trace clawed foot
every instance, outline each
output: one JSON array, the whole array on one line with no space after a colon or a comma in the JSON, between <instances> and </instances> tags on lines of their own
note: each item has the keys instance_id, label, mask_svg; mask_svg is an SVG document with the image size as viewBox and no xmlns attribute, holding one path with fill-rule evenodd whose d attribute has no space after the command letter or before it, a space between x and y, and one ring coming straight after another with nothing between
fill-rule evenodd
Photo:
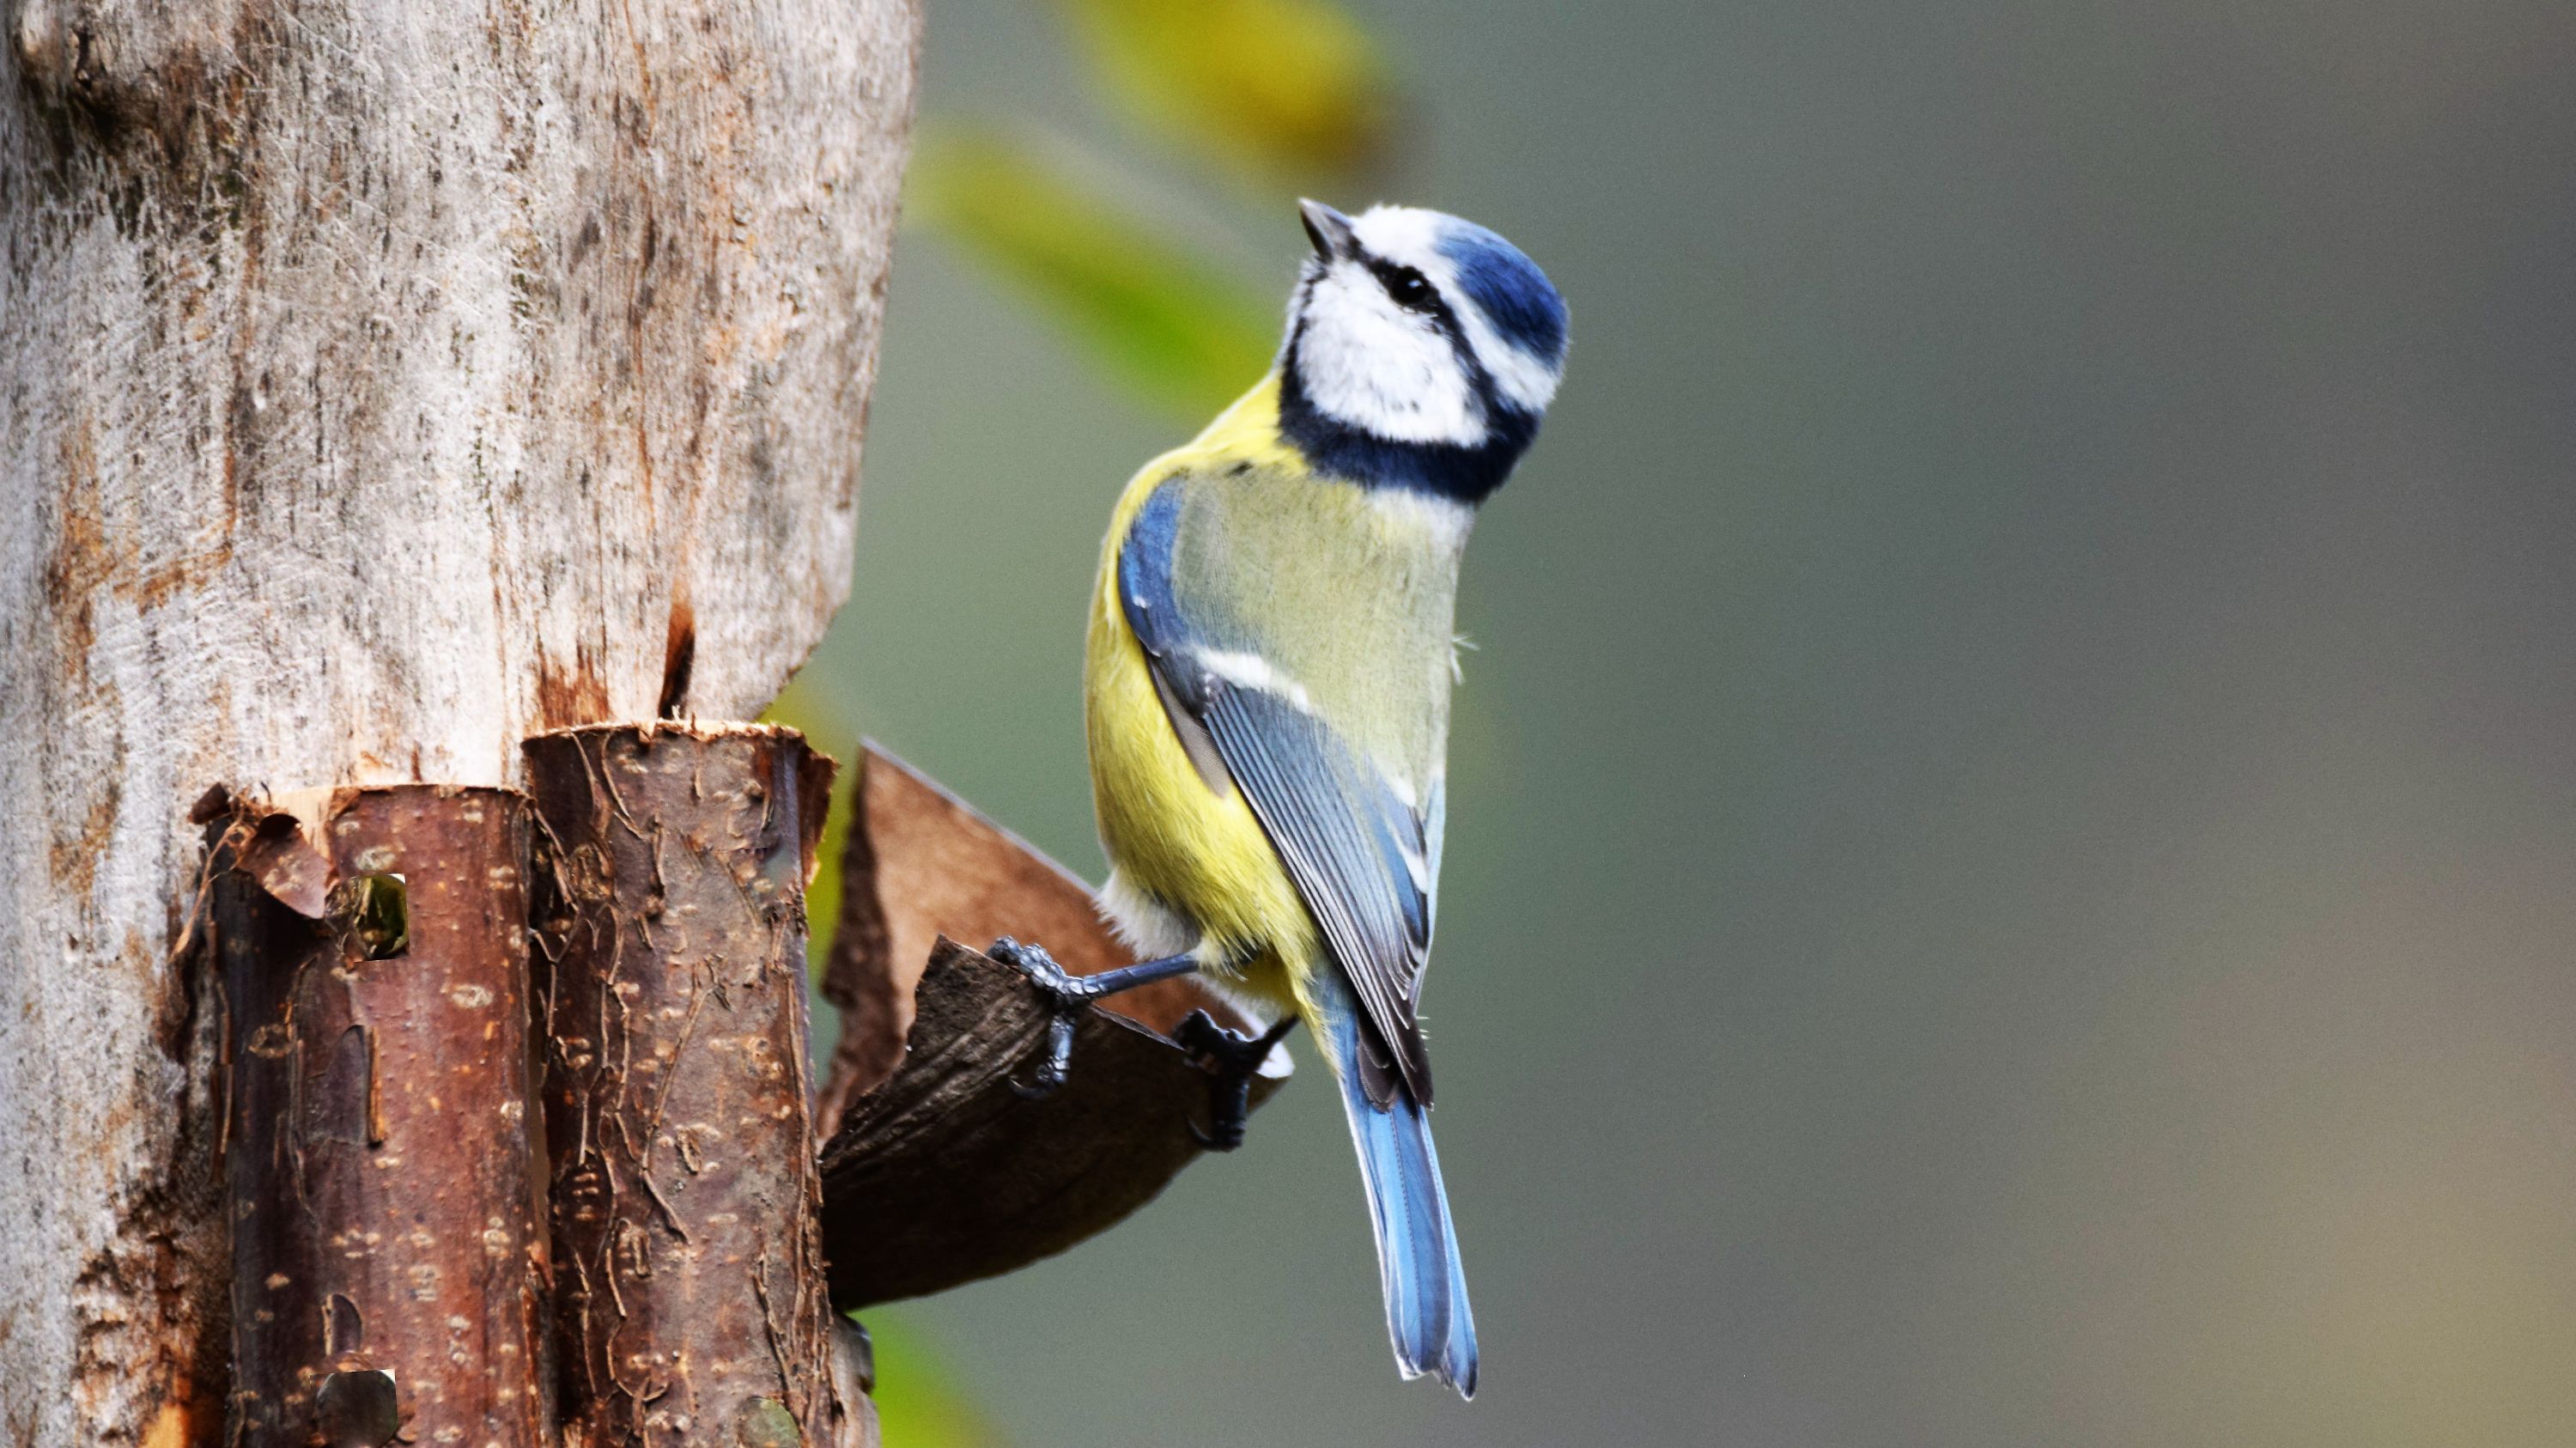
<instances>
[{"instance_id":1,"label":"clawed foot","mask_svg":"<svg viewBox=\"0 0 2576 1448\"><path fill-rule=\"evenodd\" d=\"M1256 1038L1222 1027L1205 1010L1193 1010L1174 1030L1174 1040L1210 1073L1210 1129L1202 1133L1194 1121L1188 1124L1192 1135L1205 1149L1223 1152L1236 1150L1244 1142L1249 1111L1249 1089L1254 1074L1295 1022L1294 1015L1285 1017Z\"/></svg>"},{"instance_id":2,"label":"clawed foot","mask_svg":"<svg viewBox=\"0 0 2576 1448\"><path fill-rule=\"evenodd\" d=\"M1011 1081L1015 1093L1026 1099L1044 1098L1061 1088L1068 1076L1075 1029L1081 1009L1096 997L1084 989L1084 979L1067 972L1040 946L1020 944L1008 936L996 940L987 953L991 958L1020 970L1039 991L1050 998L1051 1008L1047 1051L1030 1082Z\"/></svg>"},{"instance_id":3,"label":"clawed foot","mask_svg":"<svg viewBox=\"0 0 2576 1448\"><path fill-rule=\"evenodd\" d=\"M1197 969L1197 961L1189 955L1176 956L1087 975L1076 975L1064 969L1043 948L1002 937L985 954L1022 972L1036 989L1050 998L1050 1018L1047 1051L1030 1082L1012 1081L1013 1090L1026 1099L1044 1098L1061 1088L1068 1078L1076 1027L1083 1009L1103 997Z\"/></svg>"}]
</instances>

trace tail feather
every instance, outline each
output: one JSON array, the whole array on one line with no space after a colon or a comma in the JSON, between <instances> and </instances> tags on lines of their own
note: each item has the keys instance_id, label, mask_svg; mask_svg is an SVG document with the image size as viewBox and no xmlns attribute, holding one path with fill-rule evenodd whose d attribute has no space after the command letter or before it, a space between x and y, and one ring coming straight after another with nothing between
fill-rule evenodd
<instances>
[{"instance_id":1,"label":"tail feather","mask_svg":"<svg viewBox=\"0 0 2576 1448\"><path fill-rule=\"evenodd\" d=\"M1358 1069L1360 1025L1353 1001L1328 1014L1318 1038L1332 1055L1333 1072L1341 1088L1371 1207L1390 1333L1399 1368L1406 1378L1431 1375L1472 1399L1477 1381L1478 1354L1466 1286L1426 1112L1400 1089L1385 1109L1370 1103Z\"/></svg>"}]
</instances>

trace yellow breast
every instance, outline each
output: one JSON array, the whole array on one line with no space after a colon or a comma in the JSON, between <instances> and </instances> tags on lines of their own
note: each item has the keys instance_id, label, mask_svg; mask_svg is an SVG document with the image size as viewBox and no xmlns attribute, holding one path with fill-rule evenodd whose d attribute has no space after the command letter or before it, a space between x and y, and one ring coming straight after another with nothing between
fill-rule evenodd
<instances>
[{"instance_id":1,"label":"yellow breast","mask_svg":"<svg viewBox=\"0 0 2576 1448\"><path fill-rule=\"evenodd\" d=\"M1291 1005L1294 983L1325 957L1312 921L1250 807L1228 781L1209 784L1180 743L1152 680L1144 651L1127 624L1117 593L1117 556L1134 516L1159 480L1214 455L1274 463L1286 455L1276 436L1276 383L1273 379L1246 396L1189 445L1150 464L1130 483L1113 516L1090 612L1086 665L1086 731L1098 824L1114 871L1103 902L1140 952L1163 954L1198 947L1210 962L1239 961L1242 988L1275 1006Z\"/></svg>"}]
</instances>

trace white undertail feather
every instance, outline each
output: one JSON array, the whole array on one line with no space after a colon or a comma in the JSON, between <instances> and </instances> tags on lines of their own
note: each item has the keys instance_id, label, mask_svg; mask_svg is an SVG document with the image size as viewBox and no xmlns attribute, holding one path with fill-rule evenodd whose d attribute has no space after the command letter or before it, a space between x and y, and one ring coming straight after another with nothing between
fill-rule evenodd
<instances>
[{"instance_id":1,"label":"white undertail feather","mask_svg":"<svg viewBox=\"0 0 2576 1448\"><path fill-rule=\"evenodd\" d=\"M1095 903L1118 936L1140 960L1169 957L1195 949L1202 934L1194 924L1139 889L1113 868Z\"/></svg>"},{"instance_id":2,"label":"white undertail feather","mask_svg":"<svg viewBox=\"0 0 2576 1448\"><path fill-rule=\"evenodd\" d=\"M1094 903L1120 940L1141 961L1194 952L1202 942L1202 934L1194 924L1139 889L1114 868ZM1267 1028L1276 1018L1277 1007L1240 988L1241 979L1227 963L1206 959L1198 979L1258 1031ZM1264 1076L1285 1077L1292 1072L1291 1060L1284 1041L1273 1049L1259 1069Z\"/></svg>"}]
</instances>

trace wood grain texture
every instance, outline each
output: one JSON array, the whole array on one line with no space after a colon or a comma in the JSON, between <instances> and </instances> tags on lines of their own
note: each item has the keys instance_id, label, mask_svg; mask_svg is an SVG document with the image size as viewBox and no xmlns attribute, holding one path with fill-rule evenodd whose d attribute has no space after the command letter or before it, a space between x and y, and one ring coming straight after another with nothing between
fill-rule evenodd
<instances>
[{"instance_id":1,"label":"wood grain texture","mask_svg":"<svg viewBox=\"0 0 2576 1448\"><path fill-rule=\"evenodd\" d=\"M314 1440L383 1442L389 1426L410 1442L549 1448L553 1441L542 1325L549 1277L529 1024L525 797L509 790L398 786L332 791L310 809L310 823L247 805L218 848L209 935L223 969L229 1092L226 1213L231 1223L233 1363L228 1441L249 1448L301 1448Z\"/></svg>"},{"instance_id":2,"label":"wood grain texture","mask_svg":"<svg viewBox=\"0 0 2576 1448\"><path fill-rule=\"evenodd\" d=\"M1190 1128L1208 1123L1212 1074L1167 1036L1193 1010L1239 1032L1251 1024L1197 978L1179 977L1113 996L1082 1012L1068 1085L1045 1099L1026 1098L1013 1083L1031 1074L1049 1029L1048 1005L1020 973L958 942L1011 937L1044 945L1069 971L1085 975L1134 961L1102 921L1081 879L893 755L867 743L842 859L842 907L821 992L843 1009L842 1034L817 1099L823 1134L823 1231L834 1305L846 1309L927 1293L1016 1269L1108 1229L1156 1195L1202 1152ZM1285 1081L1284 1056L1251 1082L1251 1104L1258 1107Z\"/></svg>"},{"instance_id":3,"label":"wood grain texture","mask_svg":"<svg viewBox=\"0 0 2576 1448\"><path fill-rule=\"evenodd\" d=\"M544 1099L557 1279L556 1314L566 1444L598 1448L713 1443L825 1448L861 1411L835 1393L819 1240L815 1135L808 1101L804 890L833 769L793 731L764 725L582 728L528 741L530 782L555 888L538 913L546 1023Z\"/></svg>"},{"instance_id":4,"label":"wood grain texture","mask_svg":"<svg viewBox=\"0 0 2576 1448\"><path fill-rule=\"evenodd\" d=\"M914 992L935 944L943 936L982 947L1003 936L1044 946L1069 972L1086 975L1135 961L1098 914L1090 887L1066 869L881 747L868 742L842 869L841 913L820 991L843 1012L841 1031L819 1095L818 1118L828 1138L850 1100L883 1082L897 1067L913 1024ZM1230 1029L1248 1024L1197 982L1176 979L1125 992L1102 1003L1102 1008L1168 1034L1192 1009L1206 1009Z\"/></svg>"},{"instance_id":5,"label":"wood grain texture","mask_svg":"<svg viewBox=\"0 0 2576 1448\"><path fill-rule=\"evenodd\" d=\"M179 953L200 854L186 812L208 785L515 784L521 737L544 726L671 713L750 718L805 656L846 591L859 462L912 97L918 22L912 0L604 0L365 6L349 0L10 0L0 24L0 739L0 1137L10 1151L0 1182L0 1442L45 1445L203 1442L221 1417L203 1348L222 1319L205 1000Z\"/></svg>"},{"instance_id":6,"label":"wood grain texture","mask_svg":"<svg viewBox=\"0 0 2576 1448\"><path fill-rule=\"evenodd\" d=\"M1173 1041L1129 1017L1086 1007L1078 1024L1070 1078L1056 1093L1033 1100L1017 1089L1045 1052L1050 1005L1020 971L941 938L920 975L908 1049L896 1074L850 1104L823 1153L823 1235L834 1306L846 1310L937 1291L1018 1269L1103 1232L1146 1204L1204 1152L1190 1129L1207 1125L1212 1073ZM1249 1104L1258 1108L1284 1083L1285 1071L1253 1077ZM1234 1020L1203 986L1175 982L1214 1016Z\"/></svg>"}]
</instances>

